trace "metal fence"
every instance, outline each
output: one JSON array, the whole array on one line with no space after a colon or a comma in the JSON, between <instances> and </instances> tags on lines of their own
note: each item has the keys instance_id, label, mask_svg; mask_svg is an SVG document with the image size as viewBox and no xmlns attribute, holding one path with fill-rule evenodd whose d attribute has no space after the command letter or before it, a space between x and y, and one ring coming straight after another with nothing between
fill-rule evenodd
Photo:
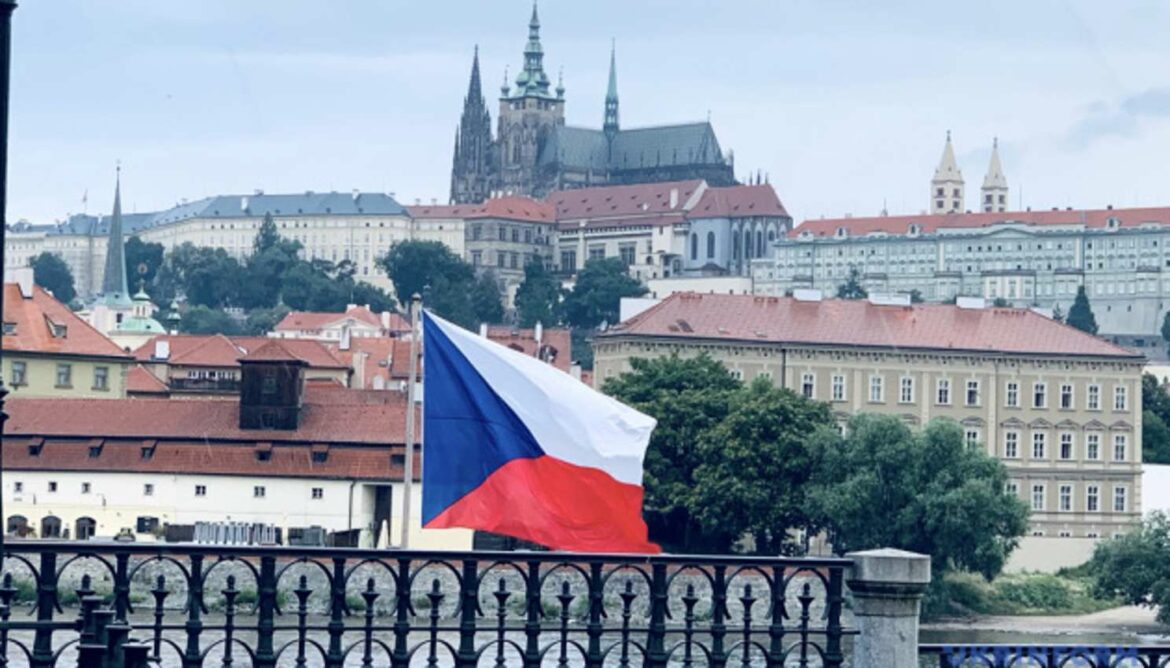
<instances>
[{"instance_id":1,"label":"metal fence","mask_svg":"<svg viewBox=\"0 0 1170 668\"><path fill-rule=\"evenodd\" d=\"M1063 645L1008 644L959 645L922 644L919 648L922 665L944 668L1164 668L1170 665L1170 646L1136 646L1078 644L1075 637L1070 636L1070 643Z\"/></svg>"},{"instance_id":2,"label":"metal fence","mask_svg":"<svg viewBox=\"0 0 1170 668\"><path fill-rule=\"evenodd\" d=\"M6 545L0 589L0 665L141 665L140 661L169 666L490 666L842 666L845 631L841 622L846 560L732 557L597 555L536 552L447 552L198 545L87 543L13 540Z\"/></svg>"}]
</instances>

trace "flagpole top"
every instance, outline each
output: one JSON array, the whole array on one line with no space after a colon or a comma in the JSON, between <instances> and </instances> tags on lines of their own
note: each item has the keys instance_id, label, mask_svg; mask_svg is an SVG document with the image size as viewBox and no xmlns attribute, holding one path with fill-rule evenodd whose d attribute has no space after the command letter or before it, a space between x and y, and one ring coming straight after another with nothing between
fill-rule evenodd
<instances>
[{"instance_id":1,"label":"flagpole top","mask_svg":"<svg viewBox=\"0 0 1170 668\"><path fill-rule=\"evenodd\" d=\"M411 297L411 301L415 303L421 302L421 296L419 293L415 292Z\"/></svg>"}]
</instances>

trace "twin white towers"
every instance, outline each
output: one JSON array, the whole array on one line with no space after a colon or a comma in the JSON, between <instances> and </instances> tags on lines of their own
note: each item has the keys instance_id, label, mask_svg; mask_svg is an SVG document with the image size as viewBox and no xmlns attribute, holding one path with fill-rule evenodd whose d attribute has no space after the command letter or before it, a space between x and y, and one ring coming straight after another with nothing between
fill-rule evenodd
<instances>
[{"instance_id":1,"label":"twin white towers","mask_svg":"<svg viewBox=\"0 0 1170 668\"><path fill-rule=\"evenodd\" d=\"M964 207L965 183L956 161L949 131L943 153L931 183L931 214L961 213L967 211ZM980 206L983 212L1003 212L1007 210L1009 190L1006 178L1003 172L998 152L998 141L994 140L989 166L982 185Z\"/></svg>"}]
</instances>

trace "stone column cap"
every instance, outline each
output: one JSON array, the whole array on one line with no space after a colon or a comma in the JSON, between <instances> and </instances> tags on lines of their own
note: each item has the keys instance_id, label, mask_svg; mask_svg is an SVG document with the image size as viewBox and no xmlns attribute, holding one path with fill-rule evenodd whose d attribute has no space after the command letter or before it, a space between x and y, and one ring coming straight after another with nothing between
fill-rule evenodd
<instances>
[{"instance_id":1,"label":"stone column cap","mask_svg":"<svg viewBox=\"0 0 1170 668\"><path fill-rule=\"evenodd\" d=\"M928 585L931 580L931 556L892 548L877 549L847 553L845 557L853 561L852 571L849 580L861 582Z\"/></svg>"}]
</instances>

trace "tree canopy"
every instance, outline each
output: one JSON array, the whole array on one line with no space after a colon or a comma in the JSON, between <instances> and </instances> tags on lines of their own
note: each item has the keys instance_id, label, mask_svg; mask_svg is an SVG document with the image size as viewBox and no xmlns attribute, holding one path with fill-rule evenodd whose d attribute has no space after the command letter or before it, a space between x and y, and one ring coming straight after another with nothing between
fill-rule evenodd
<instances>
[{"instance_id":1,"label":"tree canopy","mask_svg":"<svg viewBox=\"0 0 1170 668\"><path fill-rule=\"evenodd\" d=\"M869 294L862 284L860 270L853 265L850 269L846 282L838 286L837 293L837 297L841 299L865 299Z\"/></svg>"},{"instance_id":2,"label":"tree canopy","mask_svg":"<svg viewBox=\"0 0 1170 668\"><path fill-rule=\"evenodd\" d=\"M152 243L144 242L136 236L131 236L124 242L124 253L127 277L130 284L128 287L132 293L137 291L140 281L146 284L148 294L151 294L150 287L164 261L164 246L159 243Z\"/></svg>"},{"instance_id":3,"label":"tree canopy","mask_svg":"<svg viewBox=\"0 0 1170 668\"><path fill-rule=\"evenodd\" d=\"M534 258L525 267L525 276L515 295L515 305L518 324L522 327L532 327L538 322L548 326L559 325L561 318L563 291L560 284L540 259Z\"/></svg>"},{"instance_id":4,"label":"tree canopy","mask_svg":"<svg viewBox=\"0 0 1170 668\"><path fill-rule=\"evenodd\" d=\"M936 575L950 569L975 571L989 578L1000 572L1028 525L1028 506L1006 491L1007 473L1003 464L978 448L968 446L958 423L938 419L916 434L898 417L861 414L850 420L846 436L818 434L822 460L809 493L810 520L826 528L837 553L884 547L897 548L931 555Z\"/></svg>"},{"instance_id":5,"label":"tree canopy","mask_svg":"<svg viewBox=\"0 0 1170 668\"><path fill-rule=\"evenodd\" d=\"M1170 519L1162 511L1154 511L1147 516L1139 528L1117 538L1097 542L1088 570L1092 576L1095 593L1103 598L1121 596L1128 604L1157 607L1157 620L1164 624L1170 624L1170 562L1165 558L1170 551Z\"/></svg>"},{"instance_id":6,"label":"tree canopy","mask_svg":"<svg viewBox=\"0 0 1170 668\"><path fill-rule=\"evenodd\" d=\"M30 260L30 264L33 270L35 283L53 294L56 299L62 303L69 304L75 299L76 295L73 276L69 267L57 254L43 252Z\"/></svg>"},{"instance_id":7,"label":"tree canopy","mask_svg":"<svg viewBox=\"0 0 1170 668\"><path fill-rule=\"evenodd\" d=\"M404 303L417 293L424 298L427 307L440 316L469 329L475 328L480 322L498 322L502 317L502 305L493 304L487 284L477 286L474 268L439 241L406 241L394 245L381 263L395 288L395 292ZM497 286L495 294L498 301L499 293Z\"/></svg>"},{"instance_id":8,"label":"tree canopy","mask_svg":"<svg viewBox=\"0 0 1170 668\"><path fill-rule=\"evenodd\" d=\"M1074 302L1070 308L1065 323L1084 332L1095 335L1098 330L1098 326L1091 308L1084 286L1079 286Z\"/></svg>"},{"instance_id":9,"label":"tree canopy","mask_svg":"<svg viewBox=\"0 0 1170 668\"><path fill-rule=\"evenodd\" d=\"M1144 373L1142 379L1142 395L1143 417L1142 442L1143 462L1165 464L1170 463L1170 395L1155 375Z\"/></svg>"},{"instance_id":10,"label":"tree canopy","mask_svg":"<svg viewBox=\"0 0 1170 668\"><path fill-rule=\"evenodd\" d=\"M640 297L649 291L637 280L629 276L625 263L618 257L590 259L578 274L573 290L567 295L563 303L565 316L570 325L577 328L594 329L604 322L612 324L619 322L620 300L624 297Z\"/></svg>"}]
</instances>

